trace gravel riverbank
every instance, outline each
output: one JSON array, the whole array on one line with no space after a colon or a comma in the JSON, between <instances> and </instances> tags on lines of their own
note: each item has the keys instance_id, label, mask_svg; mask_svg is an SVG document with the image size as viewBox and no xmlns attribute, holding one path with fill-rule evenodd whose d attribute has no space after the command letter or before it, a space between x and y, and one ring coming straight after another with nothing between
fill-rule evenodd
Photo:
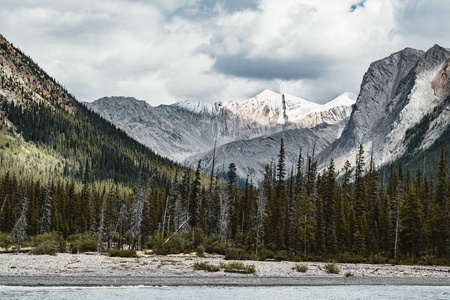
<instances>
[{"instance_id":1,"label":"gravel riverbank","mask_svg":"<svg viewBox=\"0 0 450 300\"><path fill-rule=\"evenodd\" d=\"M300 263L308 266L308 270L304 273L298 272L293 269L299 263L293 262L255 261L240 261L246 265L255 265L256 274L247 275L236 273L227 273L222 269L218 272L209 272L193 269L194 262L208 262L217 266L222 262L229 263L220 256L211 256L203 258L192 256L148 256L137 258L112 258L101 255L71 254L59 254L55 256L19 254L0 254L0 285L57 286L72 286L171 285L247 285L251 286L280 285L346 285L350 284L367 285L445 285L450 286L450 267L434 266L415 266L380 264L381 265L336 263L340 270L339 274L328 274L325 269L325 263L309 262ZM352 277L345 277L349 273Z\"/></svg>"}]
</instances>

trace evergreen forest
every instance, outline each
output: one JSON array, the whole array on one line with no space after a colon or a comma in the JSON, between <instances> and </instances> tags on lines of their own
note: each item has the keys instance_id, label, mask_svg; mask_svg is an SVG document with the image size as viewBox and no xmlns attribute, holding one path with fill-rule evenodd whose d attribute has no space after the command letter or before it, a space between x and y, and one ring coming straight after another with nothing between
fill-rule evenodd
<instances>
[{"instance_id":1,"label":"evergreen forest","mask_svg":"<svg viewBox=\"0 0 450 300\"><path fill-rule=\"evenodd\" d=\"M223 254L232 259L257 259L322 260L333 259L338 261L384 263L389 262L439 263L448 264L450 252L448 149L442 147L437 180L431 180L419 170L413 178L408 169L391 167L387 184L382 184L374 164L364 165L365 152L361 145L353 165L347 161L341 178L337 179L334 164L331 160L325 171L319 173L313 157L303 155L300 149L296 170L286 170L283 140L281 140L278 162L267 165L263 182L259 188L249 179L240 187L236 173L237 166L232 163L228 166L226 180L218 180L213 171L208 179L200 172L201 160L196 170L180 169L162 189L155 184L156 172L140 171L132 188L110 181L94 181L90 160L86 160L82 181L56 176L22 178L18 172L9 171L0 175L0 194L1 204L0 225L2 245L24 243L36 236L46 234L68 242L70 251L102 251L110 248L151 250L160 254L198 251Z\"/></svg>"}]
</instances>

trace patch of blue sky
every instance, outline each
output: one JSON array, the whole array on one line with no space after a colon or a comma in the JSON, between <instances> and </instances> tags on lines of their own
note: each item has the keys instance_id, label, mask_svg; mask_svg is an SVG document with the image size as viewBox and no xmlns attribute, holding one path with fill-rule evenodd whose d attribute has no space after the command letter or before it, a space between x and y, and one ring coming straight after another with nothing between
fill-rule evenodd
<instances>
[{"instance_id":1,"label":"patch of blue sky","mask_svg":"<svg viewBox=\"0 0 450 300\"><path fill-rule=\"evenodd\" d=\"M367 0L363 0L358 3L351 5L350 10L350 12L354 12L358 7L364 7L364 5Z\"/></svg>"}]
</instances>

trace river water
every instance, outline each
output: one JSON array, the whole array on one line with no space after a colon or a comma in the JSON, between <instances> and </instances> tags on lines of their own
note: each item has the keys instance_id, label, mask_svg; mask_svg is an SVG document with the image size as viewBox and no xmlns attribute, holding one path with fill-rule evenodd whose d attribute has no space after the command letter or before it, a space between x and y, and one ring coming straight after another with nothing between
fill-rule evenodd
<instances>
[{"instance_id":1,"label":"river water","mask_svg":"<svg viewBox=\"0 0 450 300\"><path fill-rule=\"evenodd\" d=\"M450 299L450 286L312 286L290 287L168 287L53 287L20 287L0 286L0 299L37 299L41 300L52 299L75 299L79 300L98 299L189 299L283 299L381 299Z\"/></svg>"}]
</instances>

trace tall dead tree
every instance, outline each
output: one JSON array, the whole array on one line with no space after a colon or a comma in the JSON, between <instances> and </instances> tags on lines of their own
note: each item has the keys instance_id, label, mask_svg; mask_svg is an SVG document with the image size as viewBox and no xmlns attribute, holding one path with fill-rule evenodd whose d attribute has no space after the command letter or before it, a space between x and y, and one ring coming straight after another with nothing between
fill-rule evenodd
<instances>
[{"instance_id":1,"label":"tall dead tree","mask_svg":"<svg viewBox=\"0 0 450 300\"><path fill-rule=\"evenodd\" d=\"M216 151L217 137L214 144L212 163L210 177L210 184L208 194L207 216L207 233L210 234L212 233L214 229L215 219L216 203L214 195L213 187L214 183L214 177L215 161Z\"/></svg>"},{"instance_id":2,"label":"tall dead tree","mask_svg":"<svg viewBox=\"0 0 450 300\"><path fill-rule=\"evenodd\" d=\"M119 213L118 221L116 225L112 234L113 238L115 236L118 231L119 233L118 244L118 248L123 250L123 223L126 217L126 209L127 211L126 205L127 207L125 198L123 198Z\"/></svg>"},{"instance_id":3,"label":"tall dead tree","mask_svg":"<svg viewBox=\"0 0 450 300\"><path fill-rule=\"evenodd\" d=\"M133 201L131 213L130 241L129 243L130 249L137 249L141 229L141 225L143 218L143 212L144 204L147 199L150 190L150 186L153 179L156 173L153 173L151 177L146 181L140 173L139 180L139 184Z\"/></svg>"},{"instance_id":4,"label":"tall dead tree","mask_svg":"<svg viewBox=\"0 0 450 300\"><path fill-rule=\"evenodd\" d=\"M18 243L17 246L17 254L19 254L21 241L25 238L27 224L26 221L26 216L28 209L28 205L29 199L23 196L22 201L21 214L8 238L8 244L12 239L17 236Z\"/></svg>"},{"instance_id":5,"label":"tall dead tree","mask_svg":"<svg viewBox=\"0 0 450 300\"><path fill-rule=\"evenodd\" d=\"M103 198L102 206L99 223L98 230L98 241L97 254L101 254L100 253L102 250L103 239L103 235L105 231L104 224L105 207L106 197L106 192Z\"/></svg>"},{"instance_id":6,"label":"tall dead tree","mask_svg":"<svg viewBox=\"0 0 450 300\"><path fill-rule=\"evenodd\" d=\"M229 206L228 197L223 195L221 192L219 196L220 201L219 216L219 243L223 242L225 239L227 233L229 216Z\"/></svg>"}]
</instances>

